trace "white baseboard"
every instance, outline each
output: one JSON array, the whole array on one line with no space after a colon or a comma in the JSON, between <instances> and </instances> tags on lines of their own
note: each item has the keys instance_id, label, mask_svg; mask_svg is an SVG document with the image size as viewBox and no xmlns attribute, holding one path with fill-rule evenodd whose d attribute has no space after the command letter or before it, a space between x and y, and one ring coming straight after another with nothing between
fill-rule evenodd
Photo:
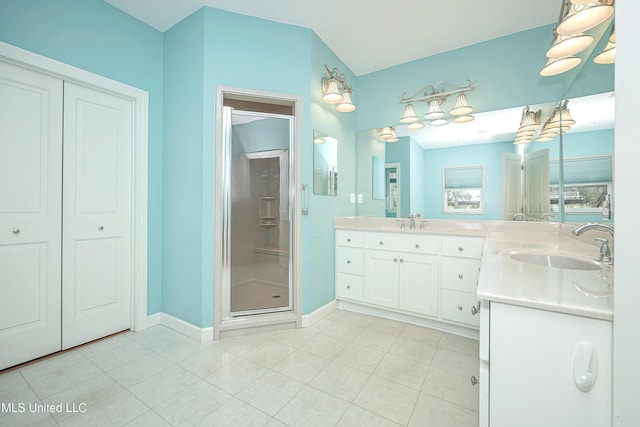
<instances>
[{"instance_id":1,"label":"white baseboard","mask_svg":"<svg viewBox=\"0 0 640 427\"><path fill-rule=\"evenodd\" d=\"M317 309L311 313L307 315L302 315L301 327L310 327L315 323L321 320L330 314L338 308L338 300L333 300L327 304Z\"/></svg>"},{"instance_id":2,"label":"white baseboard","mask_svg":"<svg viewBox=\"0 0 640 427\"><path fill-rule=\"evenodd\" d=\"M190 323L168 314L162 312L158 312L148 316L145 323L145 328L160 325L164 326L200 342L212 341L214 336L213 327L201 328Z\"/></svg>"}]
</instances>

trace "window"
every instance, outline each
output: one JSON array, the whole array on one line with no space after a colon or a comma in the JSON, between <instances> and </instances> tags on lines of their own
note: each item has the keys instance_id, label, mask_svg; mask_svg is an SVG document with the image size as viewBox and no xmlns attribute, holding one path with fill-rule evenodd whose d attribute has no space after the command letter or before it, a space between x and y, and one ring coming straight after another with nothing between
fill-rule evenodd
<instances>
[{"instance_id":1,"label":"window","mask_svg":"<svg viewBox=\"0 0 640 427\"><path fill-rule=\"evenodd\" d=\"M483 214L485 209L484 192L484 165L478 166L450 167L443 167L443 213Z\"/></svg>"},{"instance_id":2,"label":"window","mask_svg":"<svg viewBox=\"0 0 640 427\"><path fill-rule=\"evenodd\" d=\"M563 165L564 187L564 204L566 213L600 213L606 207L610 208L613 191L613 159L611 155L575 158L565 158ZM558 160L550 160L550 194L551 212L559 212L559 169Z\"/></svg>"}]
</instances>

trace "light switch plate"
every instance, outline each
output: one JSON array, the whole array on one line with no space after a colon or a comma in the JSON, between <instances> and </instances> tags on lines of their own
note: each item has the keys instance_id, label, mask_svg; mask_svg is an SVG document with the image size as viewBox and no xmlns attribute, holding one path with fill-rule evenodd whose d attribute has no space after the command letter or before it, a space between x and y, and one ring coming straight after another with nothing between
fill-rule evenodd
<instances>
[{"instance_id":1,"label":"light switch plate","mask_svg":"<svg viewBox=\"0 0 640 427\"><path fill-rule=\"evenodd\" d=\"M355 203L355 193L351 193L350 196L350 203Z\"/></svg>"},{"instance_id":2,"label":"light switch plate","mask_svg":"<svg viewBox=\"0 0 640 427\"><path fill-rule=\"evenodd\" d=\"M358 202L359 204L363 203L363 196L362 194L358 194Z\"/></svg>"}]
</instances>

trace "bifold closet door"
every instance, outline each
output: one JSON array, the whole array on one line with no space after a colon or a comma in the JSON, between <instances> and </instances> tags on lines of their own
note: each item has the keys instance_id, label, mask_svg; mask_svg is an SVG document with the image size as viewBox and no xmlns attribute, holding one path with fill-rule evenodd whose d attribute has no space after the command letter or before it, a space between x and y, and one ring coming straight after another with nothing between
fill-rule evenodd
<instances>
[{"instance_id":1,"label":"bifold closet door","mask_svg":"<svg viewBox=\"0 0 640 427\"><path fill-rule=\"evenodd\" d=\"M132 101L71 83L64 82L63 234L62 348L66 349L131 327L132 249L132 174L133 108Z\"/></svg>"},{"instance_id":2,"label":"bifold closet door","mask_svg":"<svg viewBox=\"0 0 640 427\"><path fill-rule=\"evenodd\" d=\"M55 352L61 349L61 213L63 84L61 80L0 61L0 369Z\"/></svg>"}]
</instances>

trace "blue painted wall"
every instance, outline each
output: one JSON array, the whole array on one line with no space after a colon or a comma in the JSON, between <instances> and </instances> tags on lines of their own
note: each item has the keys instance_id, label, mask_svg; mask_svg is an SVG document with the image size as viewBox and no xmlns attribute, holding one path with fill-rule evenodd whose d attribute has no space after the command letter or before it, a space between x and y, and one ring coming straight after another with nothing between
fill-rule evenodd
<instances>
[{"instance_id":1,"label":"blue painted wall","mask_svg":"<svg viewBox=\"0 0 640 427\"><path fill-rule=\"evenodd\" d=\"M0 41L7 43L147 91L149 95L148 199L148 314L161 311L162 255L162 232L163 116L163 34L100 0L1 0L0 5Z\"/></svg>"}]
</instances>

